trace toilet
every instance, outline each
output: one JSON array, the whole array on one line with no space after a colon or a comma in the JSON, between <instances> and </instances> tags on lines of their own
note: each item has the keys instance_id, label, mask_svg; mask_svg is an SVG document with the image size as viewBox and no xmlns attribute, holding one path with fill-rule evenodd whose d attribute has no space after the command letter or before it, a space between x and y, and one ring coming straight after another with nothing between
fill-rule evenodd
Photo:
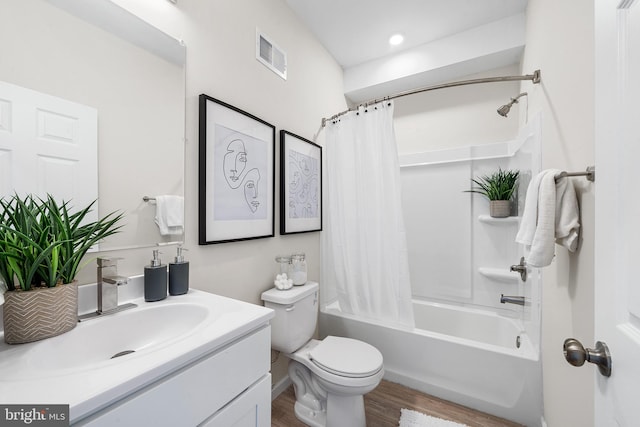
<instances>
[{"instance_id":1,"label":"toilet","mask_svg":"<svg viewBox=\"0 0 640 427\"><path fill-rule=\"evenodd\" d=\"M342 337L328 336L322 340L311 339L317 326L318 312L318 282L308 282L304 285L296 286L287 290L271 289L262 293L261 297L265 306L275 311L275 316L271 321L272 348L281 352L290 359L288 370L289 376L293 382L296 396L295 411L296 417L307 425L315 427L366 427L363 395L375 389L380 382L384 374L382 354L374 347L362 341Z\"/></svg>"}]
</instances>

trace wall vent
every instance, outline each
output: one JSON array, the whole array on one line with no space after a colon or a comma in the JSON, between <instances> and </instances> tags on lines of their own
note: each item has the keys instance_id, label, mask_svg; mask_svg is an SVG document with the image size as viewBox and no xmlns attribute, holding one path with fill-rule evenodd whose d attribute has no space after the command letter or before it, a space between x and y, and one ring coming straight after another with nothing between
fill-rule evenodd
<instances>
[{"instance_id":1,"label":"wall vent","mask_svg":"<svg viewBox=\"0 0 640 427\"><path fill-rule=\"evenodd\" d=\"M285 52L269 39L269 37L262 33L256 28L256 59L262 63L285 80L287 79L287 56Z\"/></svg>"}]
</instances>

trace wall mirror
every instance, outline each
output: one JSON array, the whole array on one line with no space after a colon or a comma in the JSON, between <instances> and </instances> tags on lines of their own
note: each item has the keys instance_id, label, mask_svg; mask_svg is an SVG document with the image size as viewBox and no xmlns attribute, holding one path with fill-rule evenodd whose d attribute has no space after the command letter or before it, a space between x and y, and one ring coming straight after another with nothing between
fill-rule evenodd
<instances>
[{"instance_id":1,"label":"wall mirror","mask_svg":"<svg viewBox=\"0 0 640 427\"><path fill-rule=\"evenodd\" d=\"M0 59L0 82L94 109L96 113L97 159L85 177L80 172L65 180L68 186L91 187L91 171L97 178L97 214L101 216L116 210L126 213L122 233L111 236L100 245L100 251L151 246L158 243L184 240L181 234L161 235L155 222L156 206L154 202L144 202L143 196L171 195L184 196L185 74L185 48L181 43L108 0L79 1L75 0L4 0L0 17L0 38L5 41ZM11 118L10 103L0 97L0 162L6 166L0 174L0 195L12 194L16 187L13 183L22 174L37 174L39 170L20 170L7 151L2 155L3 119L8 123ZM48 124L65 135L73 136L75 131L64 119ZM30 192L41 195L47 191L40 182Z\"/></svg>"}]
</instances>

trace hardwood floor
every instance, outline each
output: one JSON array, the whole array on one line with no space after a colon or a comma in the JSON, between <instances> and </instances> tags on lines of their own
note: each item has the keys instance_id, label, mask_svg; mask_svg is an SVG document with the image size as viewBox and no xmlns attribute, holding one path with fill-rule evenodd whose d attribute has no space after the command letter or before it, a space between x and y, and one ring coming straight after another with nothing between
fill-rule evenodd
<instances>
[{"instance_id":1,"label":"hardwood floor","mask_svg":"<svg viewBox=\"0 0 640 427\"><path fill-rule=\"evenodd\" d=\"M398 426L401 408L412 409L430 415L468 425L470 427L515 427L521 425L464 407L408 388L401 385L383 380L375 390L365 396L365 409L367 421L367 427L385 427ZM306 427L295 416L293 409L295 397L292 385L272 402L272 427Z\"/></svg>"}]
</instances>

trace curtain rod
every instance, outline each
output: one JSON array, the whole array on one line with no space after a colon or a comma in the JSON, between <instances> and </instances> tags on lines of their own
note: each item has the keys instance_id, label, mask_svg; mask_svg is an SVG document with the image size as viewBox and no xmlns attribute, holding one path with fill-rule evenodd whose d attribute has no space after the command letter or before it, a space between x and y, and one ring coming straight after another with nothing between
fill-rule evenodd
<instances>
[{"instance_id":1,"label":"curtain rod","mask_svg":"<svg viewBox=\"0 0 640 427\"><path fill-rule=\"evenodd\" d=\"M535 70L533 74L522 75L518 76L507 76L491 77L458 81L452 82L406 91L376 99L374 99L361 103L357 106L338 113L328 118L323 118L322 121L321 128L325 127L326 123L352 111L356 111L358 107L372 105L376 103L401 97L433 90L466 85L485 83L515 81L530 80L535 84L540 83L540 70Z\"/></svg>"}]
</instances>

